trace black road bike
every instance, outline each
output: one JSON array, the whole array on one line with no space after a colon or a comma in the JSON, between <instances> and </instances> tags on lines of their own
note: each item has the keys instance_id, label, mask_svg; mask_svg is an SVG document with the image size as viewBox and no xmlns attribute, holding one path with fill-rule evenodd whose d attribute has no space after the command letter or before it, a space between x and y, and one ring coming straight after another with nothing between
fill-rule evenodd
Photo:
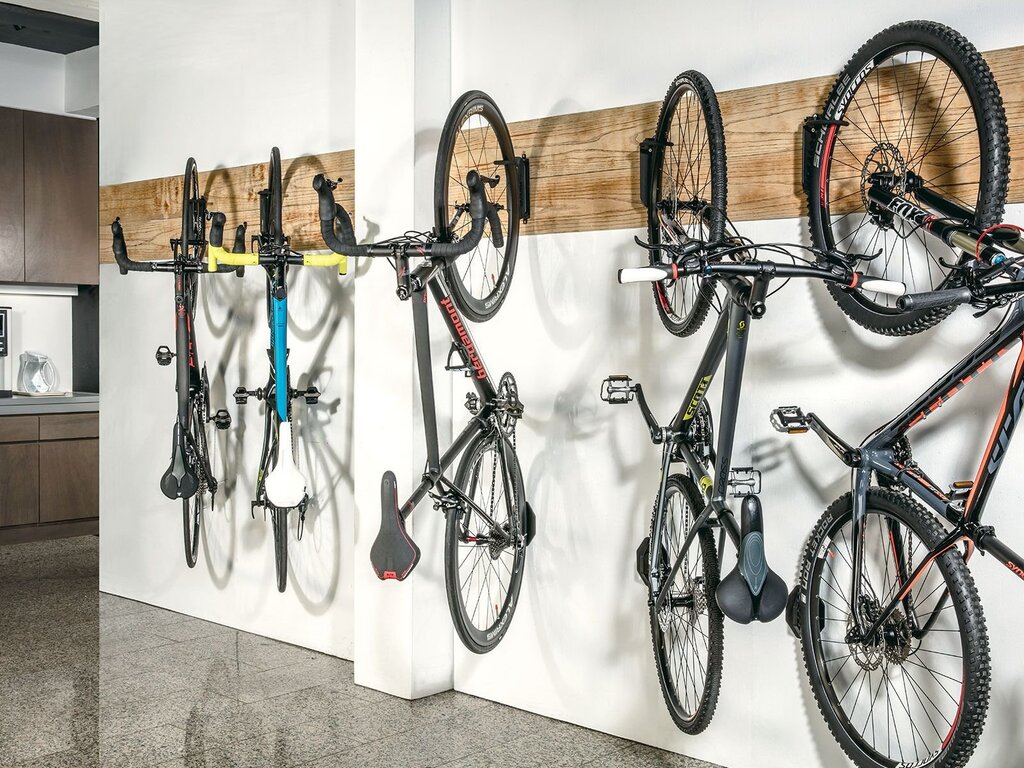
<instances>
[{"instance_id":1,"label":"black road bike","mask_svg":"<svg viewBox=\"0 0 1024 768\"><path fill-rule=\"evenodd\" d=\"M275 547L275 569L278 590L283 593L287 585L288 539L288 512L294 510L299 514L297 537L301 539L309 497L305 480L295 462L292 427L292 401L302 398L308 407L319 403L320 392L312 384L303 390L292 388L288 354L287 330L288 318L288 270L295 265L334 267L343 275L347 269L347 259L336 254L303 254L291 249L282 224L283 196L280 151L273 146L268 167L268 187L259 192L260 231L252 237L252 252L227 252L220 248L210 248L209 268L216 271L221 263L236 266L262 266L266 273L267 303L267 319L270 332L270 344L267 350L270 366L267 384L251 391L240 385L233 393L238 406L245 405L250 397L265 403L263 443L251 511L254 517L257 508L270 513ZM236 229L236 243L244 243L246 227L244 222ZM215 214L212 226L222 231L225 221L223 215Z\"/></svg>"},{"instance_id":2,"label":"black road bike","mask_svg":"<svg viewBox=\"0 0 1024 768\"><path fill-rule=\"evenodd\" d=\"M820 711L842 748L858 766L949 768L966 765L980 738L989 702L990 660L984 612L967 563L975 550L991 554L1014 574L1024 580L1024 559L996 537L994 527L982 523L984 508L1024 408L1024 350L1018 358L976 474L943 490L915 461L907 432L932 414L1024 337L1024 248L1019 226L998 223L1007 184L1006 128L995 84L975 49L957 33L934 23L913 22L895 26L872 39L855 57L876 60L897 45L911 54L910 71L927 73L941 62L953 70L947 90L982 96L980 112L965 103L962 118L973 135L977 118L984 121L983 144L1002 144L988 162L981 154L982 186L976 205L968 205L967 192L924 177L910 163L871 173L865 180L871 227L912 233L936 250L948 245L959 250L937 290L901 296L886 313L860 315L886 324L878 330L920 329L950 314L959 304L971 304L981 313L1006 307L1006 315L997 329L901 413L868 436L858 448L848 445L816 416L791 405L772 412L773 426L787 433L813 431L852 471L852 489L827 508L804 548L798 586L790 598L789 622L802 641L806 670ZM825 124L826 134L840 131L835 124ZM963 72L974 78L951 82Z\"/></svg>"},{"instance_id":3,"label":"black road bike","mask_svg":"<svg viewBox=\"0 0 1024 768\"><path fill-rule=\"evenodd\" d=\"M650 533L636 550L637 571L648 589L652 638L660 685L672 719L683 732L696 735L709 725L717 703L721 682L725 616L739 623L771 621L783 612L788 597L785 582L767 566L758 471L750 467L732 468L732 457L750 322L763 316L772 279L814 278L846 290L903 292L902 285L865 277L849 267L845 256L817 252L818 264L797 264L791 251L778 244L754 245L734 235L726 236L725 151L721 119L713 89L702 74L689 70L675 79L662 108L657 137L641 143L641 197L649 212L651 243L636 242L650 251L649 266L619 270L619 282L653 282L656 308L669 330L681 335L692 333L723 292L719 318L677 412L663 427L648 406L641 385L622 375L609 376L602 384L601 398L612 405L637 401L653 442L662 447L661 478L652 514ZM725 358L723 392L716 443L711 409L705 396ZM726 537L737 551L737 565L722 579L719 575ZM791 265L755 258L761 250L793 258ZM728 496L741 498L739 522L729 506Z\"/></svg>"},{"instance_id":4,"label":"black road bike","mask_svg":"<svg viewBox=\"0 0 1024 768\"><path fill-rule=\"evenodd\" d=\"M435 226L430 233L411 233L378 243L357 245L348 213L332 197L336 184L319 174L315 179L323 238L332 251L352 257L387 257L396 269L399 299L411 301L427 453L423 478L405 503L399 507L395 474L389 471L382 476L382 524L371 550L371 563L378 578L404 580L417 564L421 552L406 531L405 521L428 494L445 516L445 579L449 606L455 629L467 649L478 654L492 650L506 633L518 600L528 546L535 531L535 516L528 502L516 448L515 428L524 411L514 376L507 372L494 382L472 337L465 317L482 320L492 317L505 299L513 274L519 223L529 215L529 183L526 157L516 158L505 122L493 100L479 91L463 94L450 111L441 136L435 172ZM466 403L472 419L442 456L439 449L430 350L426 296L429 291L453 340L445 370L461 371L474 382ZM445 474L459 460L454 479ZM493 190L494 202L489 202L486 188Z\"/></svg>"},{"instance_id":5,"label":"black road bike","mask_svg":"<svg viewBox=\"0 0 1024 768\"><path fill-rule=\"evenodd\" d=\"M208 378L205 363L200 367L194 325L199 273L208 269L204 259L207 217L220 214L207 214L207 200L200 194L196 161L189 157L185 168L182 201L181 236L170 241L172 259L160 261L135 261L129 257L119 217L111 224L114 257L122 276L132 271L173 273L174 279L175 351L164 345L156 350L156 361L164 367L176 360L177 415L173 429L170 464L160 481L160 489L168 498L182 501L185 558L190 569L196 565L202 515L208 504L211 509L219 485L210 463L208 426L212 421L219 430L227 430L231 422L228 412L222 409L211 414Z\"/></svg>"}]
</instances>

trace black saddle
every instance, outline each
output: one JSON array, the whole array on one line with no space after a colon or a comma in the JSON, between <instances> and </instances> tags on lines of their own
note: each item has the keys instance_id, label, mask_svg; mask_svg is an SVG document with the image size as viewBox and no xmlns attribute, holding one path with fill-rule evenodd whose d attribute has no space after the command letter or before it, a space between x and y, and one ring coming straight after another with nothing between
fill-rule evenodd
<instances>
[{"instance_id":1,"label":"black saddle","mask_svg":"<svg viewBox=\"0 0 1024 768\"><path fill-rule=\"evenodd\" d=\"M741 540L736 567L722 579L717 589L716 595L719 606L727 617L741 624L747 624L756 619L762 622L770 622L779 616L785 608L787 599L787 588L783 579L770 569L766 560L764 545L762 512L760 502L757 496L750 494L743 498L741 510Z\"/></svg>"},{"instance_id":2,"label":"black saddle","mask_svg":"<svg viewBox=\"0 0 1024 768\"><path fill-rule=\"evenodd\" d=\"M395 476L391 471L386 471L382 477L381 492L382 510L380 530L371 548L370 555L371 563L378 578L382 580L390 579L403 580L412 572L420 558L421 552L406 531L403 518L399 511L397 503L397 484Z\"/></svg>"},{"instance_id":3,"label":"black saddle","mask_svg":"<svg viewBox=\"0 0 1024 768\"><path fill-rule=\"evenodd\" d=\"M169 467L160 480L160 487L165 496L171 499L190 498L197 492L199 485L199 479L185 459L184 435L180 423L176 423L173 430L172 445L172 453Z\"/></svg>"}]
</instances>

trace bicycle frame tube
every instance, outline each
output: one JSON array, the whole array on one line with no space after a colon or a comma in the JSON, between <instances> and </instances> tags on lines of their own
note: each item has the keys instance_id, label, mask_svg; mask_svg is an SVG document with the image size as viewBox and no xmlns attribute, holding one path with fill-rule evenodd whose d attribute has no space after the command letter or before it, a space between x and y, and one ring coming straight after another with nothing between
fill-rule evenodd
<instances>
[{"instance_id":1,"label":"bicycle frame tube","mask_svg":"<svg viewBox=\"0 0 1024 768\"><path fill-rule=\"evenodd\" d=\"M281 423L288 422L288 402L287 351L287 297L279 298L275 296L272 300L272 347L274 351L275 404L278 417Z\"/></svg>"}]
</instances>

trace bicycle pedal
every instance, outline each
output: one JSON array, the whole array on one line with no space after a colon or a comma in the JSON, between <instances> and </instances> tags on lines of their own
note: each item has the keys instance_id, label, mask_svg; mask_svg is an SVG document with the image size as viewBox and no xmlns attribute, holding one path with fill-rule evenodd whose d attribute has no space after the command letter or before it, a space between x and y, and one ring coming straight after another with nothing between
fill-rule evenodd
<instances>
[{"instance_id":1,"label":"bicycle pedal","mask_svg":"<svg viewBox=\"0 0 1024 768\"><path fill-rule=\"evenodd\" d=\"M609 375L602 383L600 396L602 400L612 405L630 403L634 398L635 386L630 377L626 375Z\"/></svg>"},{"instance_id":2,"label":"bicycle pedal","mask_svg":"<svg viewBox=\"0 0 1024 768\"><path fill-rule=\"evenodd\" d=\"M234 393L234 398L237 405L245 405L247 402L249 396L249 392L243 387L238 387Z\"/></svg>"},{"instance_id":3,"label":"bicycle pedal","mask_svg":"<svg viewBox=\"0 0 1024 768\"><path fill-rule=\"evenodd\" d=\"M315 386L310 386L305 390L304 395L305 403L308 405L316 405L318 402L321 394Z\"/></svg>"},{"instance_id":4,"label":"bicycle pedal","mask_svg":"<svg viewBox=\"0 0 1024 768\"><path fill-rule=\"evenodd\" d=\"M161 345L156 349L155 358L159 365L164 366L170 365L175 354L171 351L169 347L165 345Z\"/></svg>"},{"instance_id":5,"label":"bicycle pedal","mask_svg":"<svg viewBox=\"0 0 1024 768\"><path fill-rule=\"evenodd\" d=\"M950 484L948 491L948 497L951 502L963 501L969 496L974 484L973 481L968 480L966 481L956 481Z\"/></svg>"},{"instance_id":6,"label":"bicycle pedal","mask_svg":"<svg viewBox=\"0 0 1024 768\"><path fill-rule=\"evenodd\" d=\"M761 472L751 467L737 467L730 470L727 486L730 490L730 495L734 497L744 497L751 494L756 495L760 494L761 488Z\"/></svg>"},{"instance_id":7,"label":"bicycle pedal","mask_svg":"<svg viewBox=\"0 0 1024 768\"><path fill-rule=\"evenodd\" d=\"M807 432L810 427L809 419L799 406L783 406L772 410L770 418L771 424L776 431L791 434L801 434Z\"/></svg>"},{"instance_id":8,"label":"bicycle pedal","mask_svg":"<svg viewBox=\"0 0 1024 768\"><path fill-rule=\"evenodd\" d=\"M476 415L480 410L480 403L479 396L474 392L466 393L466 399L464 405L471 414Z\"/></svg>"},{"instance_id":9,"label":"bicycle pedal","mask_svg":"<svg viewBox=\"0 0 1024 768\"><path fill-rule=\"evenodd\" d=\"M214 422L216 429L223 431L229 429L231 425L231 417L229 413L226 409L220 409L214 413L211 419Z\"/></svg>"}]
</instances>

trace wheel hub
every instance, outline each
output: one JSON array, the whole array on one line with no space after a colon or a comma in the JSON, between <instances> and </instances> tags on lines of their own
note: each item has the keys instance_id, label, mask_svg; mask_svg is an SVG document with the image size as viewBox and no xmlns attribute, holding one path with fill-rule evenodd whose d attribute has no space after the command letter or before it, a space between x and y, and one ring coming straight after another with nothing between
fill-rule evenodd
<instances>
[{"instance_id":1,"label":"wheel hub","mask_svg":"<svg viewBox=\"0 0 1024 768\"><path fill-rule=\"evenodd\" d=\"M862 167L860 192L863 206L868 212L873 223L881 229L893 230L894 218L892 213L870 201L868 197L868 191L872 185L877 184L898 195L903 194L907 173L907 165L898 148L889 142L883 142L876 145L868 154Z\"/></svg>"},{"instance_id":2,"label":"wheel hub","mask_svg":"<svg viewBox=\"0 0 1024 768\"><path fill-rule=\"evenodd\" d=\"M856 634L856 626L852 612L847 621L848 635L847 633L848 642L854 661L862 669L868 671L875 671L881 666L885 651L885 642L880 634L860 640L849 640ZM872 624L882 614L877 599L862 597L860 603L861 615L865 623Z\"/></svg>"}]
</instances>

